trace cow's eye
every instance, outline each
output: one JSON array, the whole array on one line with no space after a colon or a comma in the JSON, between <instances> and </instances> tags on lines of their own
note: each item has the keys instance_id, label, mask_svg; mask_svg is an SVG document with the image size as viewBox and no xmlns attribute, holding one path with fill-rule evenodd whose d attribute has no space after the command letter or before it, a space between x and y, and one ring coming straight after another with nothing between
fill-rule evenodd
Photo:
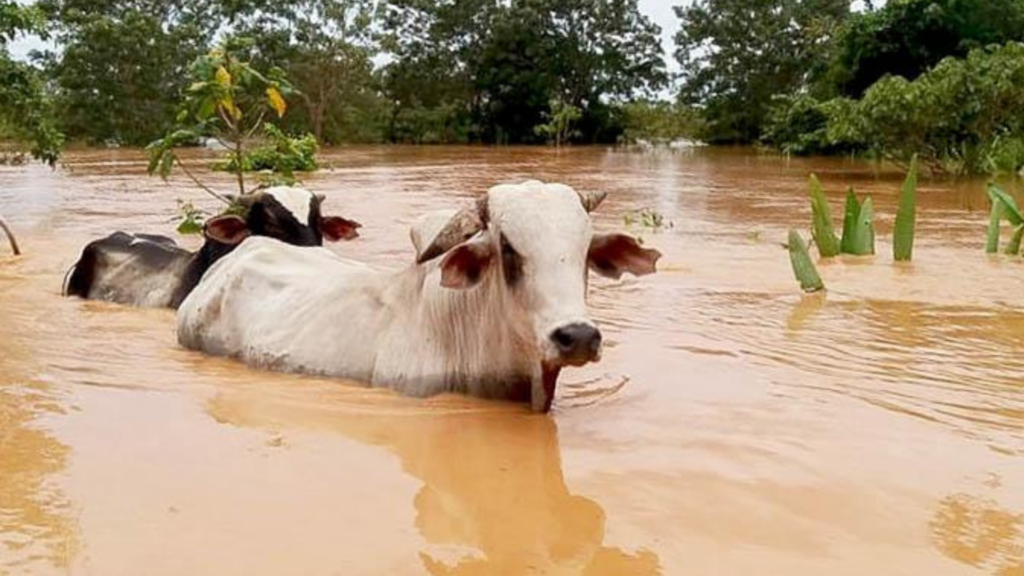
<instances>
[{"instance_id":1,"label":"cow's eye","mask_svg":"<svg viewBox=\"0 0 1024 576\"><path fill-rule=\"evenodd\" d=\"M502 259L504 274L506 281L509 285L516 285L522 276L523 260L519 254L512 246L503 234L501 240Z\"/></svg>"}]
</instances>

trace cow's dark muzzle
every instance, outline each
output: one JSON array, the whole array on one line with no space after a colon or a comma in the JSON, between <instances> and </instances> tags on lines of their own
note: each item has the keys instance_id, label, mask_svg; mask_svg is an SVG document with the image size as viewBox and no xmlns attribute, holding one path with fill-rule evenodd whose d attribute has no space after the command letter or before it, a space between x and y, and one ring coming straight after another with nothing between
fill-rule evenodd
<instances>
[{"instance_id":1,"label":"cow's dark muzzle","mask_svg":"<svg viewBox=\"0 0 1024 576\"><path fill-rule=\"evenodd\" d=\"M586 323L574 323L560 327L551 333L550 338L559 352L560 359L564 365L579 366L598 360L600 356L602 340L601 332L594 326Z\"/></svg>"}]
</instances>

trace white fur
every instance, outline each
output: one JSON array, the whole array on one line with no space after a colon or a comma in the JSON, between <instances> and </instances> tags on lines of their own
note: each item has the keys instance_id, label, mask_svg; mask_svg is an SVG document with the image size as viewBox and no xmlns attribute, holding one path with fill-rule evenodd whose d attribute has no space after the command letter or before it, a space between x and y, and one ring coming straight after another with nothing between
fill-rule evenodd
<instances>
[{"instance_id":1,"label":"white fur","mask_svg":"<svg viewBox=\"0 0 1024 576\"><path fill-rule=\"evenodd\" d=\"M235 356L261 367L353 378L421 397L451 390L486 397L523 397L525 389L538 407L542 363L558 358L549 334L557 327L574 322L590 322L585 307L586 259L591 237L590 220L573 188L531 182L493 187L489 192L491 225L472 241L490 243L496 254L493 265L476 286L463 290L441 287L441 258L397 272L380 271L320 248L296 248L268 238L251 238L212 267L178 310L178 338L183 346L221 355ZM501 264L500 234L524 257L524 276L513 290L505 282ZM421 245L439 229L437 217L423 217L414 227L412 238Z\"/></svg>"},{"instance_id":2,"label":"white fur","mask_svg":"<svg viewBox=\"0 0 1024 576\"><path fill-rule=\"evenodd\" d=\"M277 186L266 189L265 193L271 196L295 217L298 222L305 225L308 223L313 196L311 192L302 188L283 186Z\"/></svg>"}]
</instances>

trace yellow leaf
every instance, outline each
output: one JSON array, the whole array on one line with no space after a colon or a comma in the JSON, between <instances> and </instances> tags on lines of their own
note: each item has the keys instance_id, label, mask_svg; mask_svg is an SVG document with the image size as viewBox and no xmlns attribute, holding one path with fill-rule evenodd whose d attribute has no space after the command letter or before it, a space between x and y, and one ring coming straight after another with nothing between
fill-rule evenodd
<instances>
[{"instance_id":1,"label":"yellow leaf","mask_svg":"<svg viewBox=\"0 0 1024 576\"><path fill-rule=\"evenodd\" d=\"M221 100L220 105L229 116L233 119L237 121L242 117L242 113L235 105L232 98L229 96Z\"/></svg>"},{"instance_id":2,"label":"yellow leaf","mask_svg":"<svg viewBox=\"0 0 1024 576\"><path fill-rule=\"evenodd\" d=\"M268 101L270 105L275 111L279 118L283 116L287 109L287 104L280 92L274 87L268 87L266 90Z\"/></svg>"},{"instance_id":3,"label":"yellow leaf","mask_svg":"<svg viewBox=\"0 0 1024 576\"><path fill-rule=\"evenodd\" d=\"M231 82L231 76L224 66L220 66L217 70L215 75L217 83L226 89L230 88Z\"/></svg>"}]
</instances>

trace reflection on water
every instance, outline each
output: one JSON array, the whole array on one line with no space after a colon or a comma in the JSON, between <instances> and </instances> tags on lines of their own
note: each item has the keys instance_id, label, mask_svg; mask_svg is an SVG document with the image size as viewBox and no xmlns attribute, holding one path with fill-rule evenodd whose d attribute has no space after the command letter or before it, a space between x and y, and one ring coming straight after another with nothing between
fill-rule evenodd
<instances>
[{"instance_id":1,"label":"reflection on water","mask_svg":"<svg viewBox=\"0 0 1024 576\"><path fill-rule=\"evenodd\" d=\"M0 573L165 574L659 574L907 575L1020 574L1024 503L1024 310L1024 262L982 254L988 207L982 182L923 182L914 263L893 266L888 243L902 175L842 159L785 161L740 150L639 154L597 149L355 147L330 151L306 184L329 197L324 209L364 222L361 240L330 249L388 268L409 265L412 257L406 226L419 214L471 198L497 182L536 178L611 192L595 219L599 230L623 229L625 212L649 206L675 225L662 231L631 230L664 253L660 274L640 279L594 279L588 303L608 345L601 364L563 373L553 415L536 418L518 407L451 397L417 401L336 381L253 371L229 360L204 357L176 347L172 314L59 298L61 279L85 242L118 229L166 234L179 197L217 208L183 179L148 179L140 152L103 150L71 154L67 170L0 167L0 210L18 233L27 256L0 264ZM828 294L800 295L780 243L790 227L807 228L806 175L818 172L838 210L847 184L876 200L880 255L821 263ZM212 174L214 184L230 189L230 175ZM998 490L979 479L999 476Z\"/></svg>"},{"instance_id":2,"label":"reflection on water","mask_svg":"<svg viewBox=\"0 0 1024 576\"><path fill-rule=\"evenodd\" d=\"M1013 514L1002 509L995 502L983 500L966 494L958 494L943 499L931 525L937 544L944 553L959 561L979 568L988 569L999 576L1024 576L1024 514Z\"/></svg>"},{"instance_id":3,"label":"reflection on water","mask_svg":"<svg viewBox=\"0 0 1024 576\"><path fill-rule=\"evenodd\" d=\"M262 393L234 393L220 393L208 406L214 420L239 426L292 431L310 428L335 432L362 442L382 446L399 458L404 471L423 483L413 500L416 527L427 544L419 555L424 568L432 575L474 575L519 574L652 575L661 573L657 555L648 549L631 553L604 544L606 518L601 506L594 500L570 493L563 476L556 423L549 418L526 414L514 408L433 413L406 409L396 415L350 414L331 405L306 405L280 398L269 400Z\"/></svg>"},{"instance_id":4,"label":"reflection on water","mask_svg":"<svg viewBox=\"0 0 1024 576\"><path fill-rule=\"evenodd\" d=\"M54 476L64 470L70 449L48 432L43 421L65 413L64 405L51 387L32 378L29 370L36 362L19 333L31 313L12 308L12 280L18 277L17 259L0 259L0 317L7 322L0 342L0 357L4 361L0 376L0 574L28 574L45 573L55 568L66 569L70 567L77 547L76 525L70 504L54 481Z\"/></svg>"}]
</instances>

